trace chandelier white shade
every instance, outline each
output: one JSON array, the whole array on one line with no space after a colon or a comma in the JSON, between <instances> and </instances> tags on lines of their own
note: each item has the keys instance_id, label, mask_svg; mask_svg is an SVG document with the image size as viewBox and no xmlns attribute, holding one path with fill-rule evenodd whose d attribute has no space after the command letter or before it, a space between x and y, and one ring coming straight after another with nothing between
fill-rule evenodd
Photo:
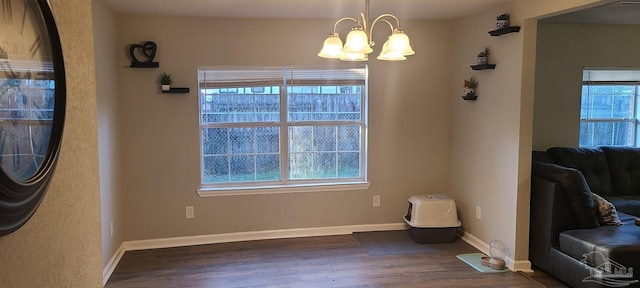
<instances>
[{"instance_id":1,"label":"chandelier white shade","mask_svg":"<svg viewBox=\"0 0 640 288\"><path fill-rule=\"evenodd\" d=\"M364 53L343 53L343 55L338 59L345 61L367 61L368 59L368 55Z\"/></svg>"},{"instance_id":2,"label":"chandelier white shade","mask_svg":"<svg viewBox=\"0 0 640 288\"><path fill-rule=\"evenodd\" d=\"M406 57L399 51L390 49L390 41L388 40L384 43L381 54L376 58L379 60L395 61L402 60L406 60Z\"/></svg>"},{"instance_id":3,"label":"chandelier white shade","mask_svg":"<svg viewBox=\"0 0 640 288\"><path fill-rule=\"evenodd\" d=\"M318 56L325 58L339 59L345 61L368 61L368 54L374 52L372 48L375 44L371 39L373 29L377 23L383 22L388 24L391 30L391 34L383 46L380 54L376 59L390 61L406 60L406 56L414 55L415 53L410 44L409 38L400 27L399 21L396 16L389 14L383 14L379 16L369 25L369 16L370 0L365 0L365 12L360 14L359 18L346 17L339 20L335 23L333 31L325 41L323 46ZM356 24L348 34L344 45L336 30L338 24L345 20L350 20L355 22ZM395 27L391 22L395 22Z\"/></svg>"},{"instance_id":4,"label":"chandelier white shade","mask_svg":"<svg viewBox=\"0 0 640 288\"><path fill-rule=\"evenodd\" d=\"M342 48L343 44L341 39L339 37L338 33L332 33L324 42L323 47L318 56L325 58L340 58L342 55Z\"/></svg>"}]
</instances>

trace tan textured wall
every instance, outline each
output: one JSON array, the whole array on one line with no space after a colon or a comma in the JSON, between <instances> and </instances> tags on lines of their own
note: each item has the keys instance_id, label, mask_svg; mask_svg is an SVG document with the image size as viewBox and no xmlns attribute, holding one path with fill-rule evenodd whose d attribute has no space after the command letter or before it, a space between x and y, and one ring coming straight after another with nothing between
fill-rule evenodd
<instances>
[{"instance_id":1,"label":"tan textured wall","mask_svg":"<svg viewBox=\"0 0 640 288\"><path fill-rule=\"evenodd\" d=\"M77 287L81 288L102 286L102 272L100 229L100 210L97 143L96 132L96 109L91 6L91 0L51 0L60 33L65 59L68 92L67 97L66 123L59 162L49 189L39 209L28 223L16 232L0 238L0 287L24 288L43 287Z\"/></svg>"},{"instance_id":2,"label":"tan textured wall","mask_svg":"<svg viewBox=\"0 0 640 288\"><path fill-rule=\"evenodd\" d=\"M553 146L560 146L577 147L579 142L580 108L580 97L582 81L582 72L584 67L603 67L640 68L640 58L629 55L635 55L640 48L640 40L637 36L640 32L640 25L579 25L557 24L539 24L538 41L538 49L534 114L533 148L537 150L544 150Z\"/></svg>"},{"instance_id":3,"label":"tan textured wall","mask_svg":"<svg viewBox=\"0 0 640 288\"><path fill-rule=\"evenodd\" d=\"M254 19L214 19L190 17L119 15L117 20L119 43L119 73L123 182L125 196L126 240L133 240L235 232L364 224L401 223L410 195L445 192L447 184L449 145L449 127L451 39L449 22L403 21L403 26L411 38L416 55L402 63L391 63L370 59L369 98L369 179L372 184L368 191L354 191L198 198L195 192L199 185L199 144L197 78L196 72L199 65L276 65L337 63L316 56L326 36L332 29L334 20ZM159 69L126 69L128 61L125 51L129 44L138 43L153 39L158 45ZM172 73L175 87L186 86L193 90L188 94L160 94L158 80L161 72ZM195 220L185 220L184 208L187 204L195 207ZM372 208L372 195L382 195L381 208ZM373 37L381 44L384 39L382 33Z\"/></svg>"}]
</instances>

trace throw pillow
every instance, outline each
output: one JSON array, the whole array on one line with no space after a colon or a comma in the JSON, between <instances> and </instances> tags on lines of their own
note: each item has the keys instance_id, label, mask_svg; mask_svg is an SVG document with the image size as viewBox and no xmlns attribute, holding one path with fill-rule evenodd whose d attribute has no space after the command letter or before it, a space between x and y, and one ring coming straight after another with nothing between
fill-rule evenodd
<instances>
[{"instance_id":1,"label":"throw pillow","mask_svg":"<svg viewBox=\"0 0 640 288\"><path fill-rule=\"evenodd\" d=\"M592 196L597 208L598 212L599 219L601 224L606 225L615 226L622 225L622 223L619 219L614 205L605 199L598 195L592 192Z\"/></svg>"}]
</instances>

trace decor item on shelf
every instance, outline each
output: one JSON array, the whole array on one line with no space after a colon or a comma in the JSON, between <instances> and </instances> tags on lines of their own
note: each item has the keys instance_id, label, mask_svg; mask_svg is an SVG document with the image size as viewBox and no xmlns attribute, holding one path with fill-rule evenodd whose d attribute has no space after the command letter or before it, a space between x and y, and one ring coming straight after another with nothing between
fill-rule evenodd
<instances>
[{"instance_id":1,"label":"decor item on shelf","mask_svg":"<svg viewBox=\"0 0 640 288\"><path fill-rule=\"evenodd\" d=\"M490 53L490 49L489 47L485 47L484 50L477 54L477 64L479 65L483 65L488 64L488 57Z\"/></svg>"},{"instance_id":2,"label":"decor item on shelf","mask_svg":"<svg viewBox=\"0 0 640 288\"><path fill-rule=\"evenodd\" d=\"M468 100L473 100L477 99L477 96L475 90L478 86L478 82L472 77L470 79L466 79L465 78L463 88L464 86L464 94L463 99Z\"/></svg>"},{"instance_id":3,"label":"decor item on shelf","mask_svg":"<svg viewBox=\"0 0 640 288\"><path fill-rule=\"evenodd\" d=\"M414 55L415 53L411 47L409 38L401 28L398 18L391 14L383 14L379 16L372 22L370 22L369 14L370 6L370 0L365 0L365 12L360 14L359 18L345 17L338 20L334 25L333 31L325 41L321 51L318 55L319 57L337 59L345 61L368 61L368 54L374 52L372 48L375 44L372 40L372 34L375 24L382 22L387 23L392 33L384 43L380 54L376 59L391 61L406 60L406 56ZM344 46L336 30L338 24L346 19L357 23L348 34Z\"/></svg>"},{"instance_id":4,"label":"decor item on shelf","mask_svg":"<svg viewBox=\"0 0 640 288\"><path fill-rule=\"evenodd\" d=\"M496 28L499 29L503 29L509 27L509 15L508 13L504 13L496 17L497 22L496 23Z\"/></svg>"},{"instance_id":5,"label":"decor item on shelf","mask_svg":"<svg viewBox=\"0 0 640 288\"><path fill-rule=\"evenodd\" d=\"M171 75L170 74L162 73L161 75L160 82L162 86L162 90L164 91L168 91L172 88L170 86L172 83Z\"/></svg>"},{"instance_id":6,"label":"decor item on shelf","mask_svg":"<svg viewBox=\"0 0 640 288\"><path fill-rule=\"evenodd\" d=\"M153 62L156 54L157 48L156 42L151 41L145 41L142 45L138 44L134 44L130 45L129 50L131 61L130 67L137 68L155 68L159 67L159 62ZM146 59L140 61L136 56L136 54L140 55Z\"/></svg>"}]
</instances>

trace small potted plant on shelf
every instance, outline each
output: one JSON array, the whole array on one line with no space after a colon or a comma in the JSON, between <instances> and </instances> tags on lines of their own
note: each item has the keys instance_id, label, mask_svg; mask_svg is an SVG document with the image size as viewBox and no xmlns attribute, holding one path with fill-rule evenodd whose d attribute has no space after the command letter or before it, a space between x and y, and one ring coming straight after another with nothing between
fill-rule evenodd
<instances>
[{"instance_id":1,"label":"small potted plant on shelf","mask_svg":"<svg viewBox=\"0 0 640 288\"><path fill-rule=\"evenodd\" d=\"M477 97L475 90L478 86L478 82L472 77L469 79L465 79L463 84L464 90L464 94L463 99L468 100L475 100Z\"/></svg>"},{"instance_id":2,"label":"small potted plant on shelf","mask_svg":"<svg viewBox=\"0 0 640 288\"><path fill-rule=\"evenodd\" d=\"M490 53L490 51L489 47L485 47L484 50L477 54L477 64L479 65L483 65L488 64L488 57Z\"/></svg>"},{"instance_id":3,"label":"small potted plant on shelf","mask_svg":"<svg viewBox=\"0 0 640 288\"><path fill-rule=\"evenodd\" d=\"M162 73L161 75L160 82L162 86L162 91L168 91L170 90L170 86L172 83L171 75L170 74Z\"/></svg>"},{"instance_id":4,"label":"small potted plant on shelf","mask_svg":"<svg viewBox=\"0 0 640 288\"><path fill-rule=\"evenodd\" d=\"M499 29L503 29L509 27L509 15L508 13L504 13L496 17L497 22L496 23L496 28Z\"/></svg>"}]
</instances>

